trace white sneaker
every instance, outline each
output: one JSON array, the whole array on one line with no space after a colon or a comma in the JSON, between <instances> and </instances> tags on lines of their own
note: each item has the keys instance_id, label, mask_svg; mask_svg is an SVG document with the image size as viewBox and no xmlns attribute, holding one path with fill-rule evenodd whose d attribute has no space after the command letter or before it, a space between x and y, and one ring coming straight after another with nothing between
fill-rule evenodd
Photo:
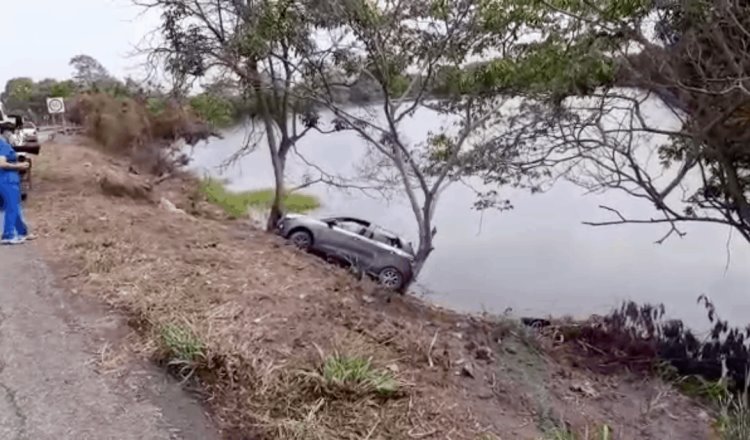
<instances>
[{"instance_id":1,"label":"white sneaker","mask_svg":"<svg viewBox=\"0 0 750 440\"><path fill-rule=\"evenodd\" d=\"M6 239L0 240L0 244L3 245L14 245L23 244L26 240L22 238L18 237L11 239Z\"/></svg>"}]
</instances>

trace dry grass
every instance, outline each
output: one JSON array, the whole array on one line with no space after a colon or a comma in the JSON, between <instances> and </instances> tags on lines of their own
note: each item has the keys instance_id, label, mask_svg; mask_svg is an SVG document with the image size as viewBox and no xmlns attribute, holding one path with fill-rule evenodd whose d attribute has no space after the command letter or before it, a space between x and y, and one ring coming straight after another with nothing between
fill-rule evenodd
<instances>
[{"instance_id":1,"label":"dry grass","mask_svg":"<svg viewBox=\"0 0 750 440\"><path fill-rule=\"evenodd\" d=\"M211 400L211 408L227 432L255 433L263 438L409 438L420 435L435 438L450 431L452 438L472 439L498 422L469 389L483 389L482 369L477 367L478 381L455 375L461 368L455 363L468 355L452 327L466 318L398 298L389 305L383 301L390 295L356 283L344 271L293 250L274 237L241 224L208 219L221 217L206 201L195 201L197 180L177 178L165 182L154 190L194 216L169 212L144 201L107 197L94 183L97 169L107 166L127 168L127 164L85 148L66 145L49 148L38 165L37 187L29 202L35 225L44 239L39 242L66 272L61 274L78 292L100 298L131 316L131 323L148 341L145 351L151 358L169 367L180 379L194 381Z\"/></svg>"},{"instance_id":2,"label":"dry grass","mask_svg":"<svg viewBox=\"0 0 750 440\"><path fill-rule=\"evenodd\" d=\"M185 158L176 147L175 142L181 140L192 145L213 135L212 129L201 120L190 107L182 106L174 102L164 101L157 111L145 101L131 98L115 97L105 93L84 93L73 99L69 115L70 120L82 126L87 134L96 141L96 145L103 148L110 153L129 157L146 172L158 175L167 172L172 172L176 166L184 163Z\"/></svg>"},{"instance_id":3,"label":"dry grass","mask_svg":"<svg viewBox=\"0 0 750 440\"><path fill-rule=\"evenodd\" d=\"M70 145L47 146L35 168L38 180L29 202L31 220L41 237L38 243L72 291L102 300L127 314L140 337L140 352L167 367L206 396L208 405L228 438L293 439L540 439L542 434L535 424L541 397L551 409L570 418L575 426L598 426L603 419L622 422L614 432L639 432L643 422L635 409L648 386L619 385L608 404L571 392L571 381L580 381L583 373L553 363L539 352L538 341L506 323L448 312L407 297L395 296L351 279L346 272L290 248L277 239L238 221L227 221L223 212L200 198L199 181L182 175L154 187L155 197L164 197L189 214L174 212L144 201L109 197L95 183L97 170L107 166L127 169L128 163L88 148ZM678 427L677 438L692 439L702 433L691 406L671 399L670 412L692 422L678 424L660 413L651 416L649 427ZM109 371L118 357L101 354ZM644 435L644 439L668 438Z\"/></svg>"}]
</instances>

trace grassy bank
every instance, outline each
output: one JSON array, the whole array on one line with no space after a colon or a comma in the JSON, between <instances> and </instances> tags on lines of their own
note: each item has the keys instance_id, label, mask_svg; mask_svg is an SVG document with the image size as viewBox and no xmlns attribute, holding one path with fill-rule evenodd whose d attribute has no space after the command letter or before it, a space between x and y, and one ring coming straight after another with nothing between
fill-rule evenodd
<instances>
[{"instance_id":1,"label":"grassy bank","mask_svg":"<svg viewBox=\"0 0 750 440\"><path fill-rule=\"evenodd\" d=\"M471 316L442 309L411 297L391 294L352 279L346 272L283 244L283 240L239 222L228 221L208 199L226 194L222 186L209 186L214 193L205 193L206 184L177 176L158 185L153 200L167 199L180 209L169 209L147 200L109 196L100 189L96 172L112 165L113 158L91 148L66 144L63 149L52 146L39 159L34 192L29 201L29 217L41 238L34 245L50 261L69 290L107 303L128 316L135 334L121 347L113 340L100 362L127 368L127 355L150 358L197 389L228 439L309 440L348 439L392 440L423 439L485 440L508 439L534 440L562 438L597 439L611 431L613 440L711 439L710 420L700 417L702 409L667 384L647 376L604 375L580 366L582 361L564 345L555 345L560 337L548 337L507 317ZM127 162L117 165L127 174Z\"/></svg>"},{"instance_id":2,"label":"grassy bank","mask_svg":"<svg viewBox=\"0 0 750 440\"><path fill-rule=\"evenodd\" d=\"M200 185L200 190L207 200L223 209L231 218L239 218L245 215L250 208L265 209L270 208L274 197L274 189L265 189L237 192L229 191L223 183L215 179L204 179ZM290 212L303 213L316 209L321 205L315 196L302 193L290 193L284 199L285 208Z\"/></svg>"}]
</instances>

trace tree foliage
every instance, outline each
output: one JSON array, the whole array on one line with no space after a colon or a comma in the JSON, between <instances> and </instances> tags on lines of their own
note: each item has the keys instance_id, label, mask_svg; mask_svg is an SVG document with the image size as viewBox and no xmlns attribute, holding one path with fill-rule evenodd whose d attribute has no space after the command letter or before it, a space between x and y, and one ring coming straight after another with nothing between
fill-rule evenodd
<instances>
[{"instance_id":1,"label":"tree foliage","mask_svg":"<svg viewBox=\"0 0 750 440\"><path fill-rule=\"evenodd\" d=\"M192 109L204 120L217 127L226 127L231 125L235 120L235 109L232 102L216 94L203 93L191 98L189 102Z\"/></svg>"},{"instance_id":2,"label":"tree foliage","mask_svg":"<svg viewBox=\"0 0 750 440\"><path fill-rule=\"evenodd\" d=\"M198 0L190 1L154 0L144 5L162 10L162 31L166 44L151 51L183 87L193 79L211 75L237 84L241 97L250 99L267 138L279 193L268 225L280 216L287 155L307 131L321 128L317 109L324 108L336 115L335 129L355 130L368 144L372 154L370 180L404 190L419 228L421 262L431 253L435 226L431 223L441 190L467 175L481 175L489 183L542 188L543 179L563 174L590 189L615 188L652 202L663 218L637 221L669 223L675 233L679 221L695 220L732 225L750 240L749 180L746 126L748 111L747 59L748 12L743 3L688 0L662 5L642 0L538 0L524 3L513 0L419 0L410 2L333 0L323 2ZM404 127L415 112L429 110L448 122L419 141L404 137ZM657 96L680 122L677 128L656 124L645 115L648 99ZM661 137L658 168L643 162L644 141L646 137ZM477 207L509 207L493 190L481 193ZM206 111L223 113L217 101L203 97L193 101ZM356 109L358 102L377 102L378 115ZM687 186L689 176L696 176L701 183L679 196L676 191ZM610 207L618 217L611 223L633 221ZM657 178L666 168L671 179Z\"/></svg>"},{"instance_id":3,"label":"tree foliage","mask_svg":"<svg viewBox=\"0 0 750 440\"><path fill-rule=\"evenodd\" d=\"M441 194L448 186L472 171L467 165L481 144L518 111L512 95L522 92L533 94L547 86L551 78L559 81L560 91L587 86L583 79L593 81L612 78L612 68L596 58L576 66L582 73L571 72L553 78L553 73L573 66L557 47L530 43L524 39L525 32L542 32L554 19L542 16L536 3L518 3L505 0L463 1L425 0L409 2L371 2L363 0L329 1L319 8L323 23L335 42L334 50L321 56L307 56L305 68L316 73L308 94L333 113L341 127L357 132L370 148L368 173L364 177L402 192L409 202L417 225L419 240L415 265L418 272L433 250L437 229L433 218ZM516 144L494 151L509 159L494 169L499 179L519 185L534 176L531 168L517 166L526 152ZM353 107L341 105L336 93L359 82L363 77L376 84L382 99L376 106ZM413 123L410 119L417 112L428 113L443 124L420 138L406 136L407 126ZM510 203L497 197L497 192L481 192L480 208L508 208ZM595 70L598 75L589 75L587 70Z\"/></svg>"},{"instance_id":4,"label":"tree foliage","mask_svg":"<svg viewBox=\"0 0 750 440\"><path fill-rule=\"evenodd\" d=\"M274 170L276 195L268 221L268 228L274 228L283 211L283 202L287 156L303 136L311 130L318 128L318 118L312 109L305 107L306 98L298 93L308 78L299 66L300 60L320 50L314 37L315 17L308 2L285 0L244 1L224 0L150 0L136 3L148 8L154 8L162 13L161 32L164 44L145 49L150 53L151 60L163 66L173 79L176 89L185 90L198 78L212 77L238 85L238 95L252 103L244 108L252 110L263 130ZM241 148L238 155L256 146L248 144ZM203 107L211 101L199 101Z\"/></svg>"},{"instance_id":5,"label":"tree foliage","mask_svg":"<svg viewBox=\"0 0 750 440\"><path fill-rule=\"evenodd\" d=\"M75 90L75 86L72 81L68 80L59 81L54 79L46 79L36 82L30 78L22 77L10 79L6 84L1 97L0 97L9 111L24 114L31 118L36 119L47 113L47 108L46 99L49 97L59 97L68 98L72 96Z\"/></svg>"},{"instance_id":6,"label":"tree foliage","mask_svg":"<svg viewBox=\"0 0 750 440\"><path fill-rule=\"evenodd\" d=\"M73 79L79 88L85 90L96 90L96 91L114 88L121 85L120 81L111 76L107 69L97 60L89 55L82 54L72 57L69 63L74 70Z\"/></svg>"},{"instance_id":7,"label":"tree foliage","mask_svg":"<svg viewBox=\"0 0 750 440\"><path fill-rule=\"evenodd\" d=\"M593 224L646 223L664 223L669 225L667 236L681 233L678 222L695 221L729 225L750 242L750 157L748 127L750 119L750 57L746 49L750 43L750 7L740 1L684 0L673 2L618 1L598 2L561 0L537 3L544 14L559 19L559 25L542 34L534 44L543 51L537 53L561 54L568 59L560 64L544 62L557 57L545 57L538 65L543 66L545 81L532 81L527 86L528 92L546 105L538 105L535 117L521 120L508 135L488 144L481 157L485 163L473 162L474 170L484 170L489 181L494 179L492 151L500 146L521 142L535 145L539 152L536 160L557 170L569 172L568 177L591 190L617 189L652 203L661 216L647 219L632 218L613 207L604 207L615 216L613 220Z\"/></svg>"}]
</instances>

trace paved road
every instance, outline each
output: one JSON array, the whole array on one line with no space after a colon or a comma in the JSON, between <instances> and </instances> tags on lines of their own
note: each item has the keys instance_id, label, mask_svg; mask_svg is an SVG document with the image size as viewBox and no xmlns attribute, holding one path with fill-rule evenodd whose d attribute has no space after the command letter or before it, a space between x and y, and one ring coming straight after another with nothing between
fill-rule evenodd
<instances>
[{"instance_id":1,"label":"paved road","mask_svg":"<svg viewBox=\"0 0 750 440\"><path fill-rule=\"evenodd\" d=\"M120 320L104 313L101 307L95 307L54 287L49 270L36 256L33 246L0 246L0 440L157 440L166 439L209 440L218 438L207 421L200 407L159 371L145 365L134 366L123 378L110 374L98 374L94 360L109 332L109 337L121 327Z\"/></svg>"}]
</instances>

